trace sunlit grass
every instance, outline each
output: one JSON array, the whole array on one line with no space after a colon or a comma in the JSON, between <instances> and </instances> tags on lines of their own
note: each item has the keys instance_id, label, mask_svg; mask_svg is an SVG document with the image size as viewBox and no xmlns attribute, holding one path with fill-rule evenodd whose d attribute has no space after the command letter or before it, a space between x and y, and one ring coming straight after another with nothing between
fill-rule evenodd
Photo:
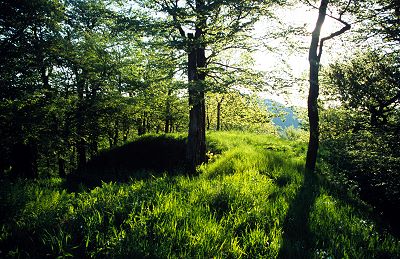
<instances>
[{"instance_id":1,"label":"sunlit grass","mask_svg":"<svg viewBox=\"0 0 400 259\"><path fill-rule=\"evenodd\" d=\"M271 258L282 257L341 258L400 257L400 241L379 229L367 213L354 207L343 198L338 198L313 175L305 177L303 172L305 151L305 144L301 142L284 140L272 136L233 132L212 132L208 136L210 162L200 167L198 176L168 175L141 180L132 180L128 183L104 183L99 187L77 193L69 193L63 189L62 179L42 180L37 182L1 183L1 210L2 215L0 241L1 256L39 257L43 256L108 257L130 258L147 257L174 258Z\"/></svg>"}]
</instances>

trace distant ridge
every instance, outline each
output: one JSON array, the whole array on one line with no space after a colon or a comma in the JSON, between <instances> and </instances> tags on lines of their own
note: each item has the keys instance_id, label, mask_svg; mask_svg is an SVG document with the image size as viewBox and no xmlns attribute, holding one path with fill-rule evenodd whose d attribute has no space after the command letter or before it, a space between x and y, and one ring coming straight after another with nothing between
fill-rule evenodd
<instances>
[{"instance_id":1,"label":"distant ridge","mask_svg":"<svg viewBox=\"0 0 400 259\"><path fill-rule=\"evenodd\" d=\"M300 121L296 116L292 108L286 106L278 102L268 99L264 101L267 106L269 111L273 114L275 115L272 120L274 124L282 129L288 128L288 127L292 126L295 128L299 128L300 126Z\"/></svg>"}]
</instances>

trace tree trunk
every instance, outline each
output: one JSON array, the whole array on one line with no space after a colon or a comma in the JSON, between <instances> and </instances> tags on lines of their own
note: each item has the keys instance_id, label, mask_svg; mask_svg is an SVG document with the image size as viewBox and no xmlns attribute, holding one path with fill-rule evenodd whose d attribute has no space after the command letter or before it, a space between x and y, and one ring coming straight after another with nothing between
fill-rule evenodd
<instances>
[{"instance_id":1,"label":"tree trunk","mask_svg":"<svg viewBox=\"0 0 400 259\"><path fill-rule=\"evenodd\" d=\"M165 122L164 133L169 133L170 126L169 121L168 117L167 119L166 117Z\"/></svg>"},{"instance_id":2,"label":"tree trunk","mask_svg":"<svg viewBox=\"0 0 400 259\"><path fill-rule=\"evenodd\" d=\"M65 161L65 159L61 158L60 156L58 159L58 166L59 176L63 178L67 177L66 176Z\"/></svg>"},{"instance_id":3,"label":"tree trunk","mask_svg":"<svg viewBox=\"0 0 400 259\"><path fill-rule=\"evenodd\" d=\"M217 102L217 121L216 130L219 131L220 131L221 127L221 106L222 102Z\"/></svg>"},{"instance_id":4,"label":"tree trunk","mask_svg":"<svg viewBox=\"0 0 400 259\"><path fill-rule=\"evenodd\" d=\"M204 84L205 75L204 71L199 71L198 68L205 68L206 60L204 47L198 45L198 43L192 46L188 56L188 68L189 90L189 106L191 107L190 111L189 126L187 149L187 157L189 169L191 172L195 172L197 166L206 161L205 126L205 111ZM197 32L196 38L201 36L201 33ZM189 38L193 41L193 35L189 34Z\"/></svg>"},{"instance_id":5,"label":"tree trunk","mask_svg":"<svg viewBox=\"0 0 400 259\"><path fill-rule=\"evenodd\" d=\"M76 74L78 79L77 83L78 105L76 115L77 127L77 131L78 139L76 144L77 152L78 165L78 169L82 169L85 166L86 162L86 146L85 133L84 126L85 128L84 109L84 103L83 101L84 97L85 77L83 71L81 75L80 76L77 72Z\"/></svg>"},{"instance_id":6,"label":"tree trunk","mask_svg":"<svg viewBox=\"0 0 400 259\"><path fill-rule=\"evenodd\" d=\"M206 116L207 130L210 130L210 124L211 122L210 121L209 112L210 111L206 110Z\"/></svg>"},{"instance_id":7,"label":"tree trunk","mask_svg":"<svg viewBox=\"0 0 400 259\"><path fill-rule=\"evenodd\" d=\"M204 10L204 0L195 0L197 17L196 18L195 35L188 33L188 41L190 42L188 60L189 99L190 112L189 123L189 128L187 150L187 159L190 172L196 172L196 167L206 161L206 148L205 131L206 127L205 104L205 93L204 82L206 75L205 69L206 65L205 47L202 41L203 33L203 29L206 28L206 19L203 14Z\"/></svg>"},{"instance_id":8,"label":"tree trunk","mask_svg":"<svg viewBox=\"0 0 400 259\"><path fill-rule=\"evenodd\" d=\"M310 172L314 172L315 170L317 156L319 143L319 123L318 106L319 84L319 74L320 56L318 53L318 46L320 38L320 34L322 26L324 22L327 8L329 0L321 0L318 19L314 30L312 34L312 39L309 51L309 57L310 71L309 78L310 84L308 100L308 115L310 128L310 132L309 141L306 160L306 170Z\"/></svg>"},{"instance_id":9,"label":"tree trunk","mask_svg":"<svg viewBox=\"0 0 400 259\"><path fill-rule=\"evenodd\" d=\"M143 112L143 116L140 120L140 123L138 129L138 135L141 136L139 135L144 135L146 132L146 119L147 113L145 112Z\"/></svg>"},{"instance_id":10,"label":"tree trunk","mask_svg":"<svg viewBox=\"0 0 400 259\"><path fill-rule=\"evenodd\" d=\"M43 85L43 87L46 91L50 90L49 79L48 73L46 68L44 64L43 63L40 69L41 77ZM47 92L46 94L48 94Z\"/></svg>"},{"instance_id":11,"label":"tree trunk","mask_svg":"<svg viewBox=\"0 0 400 259\"><path fill-rule=\"evenodd\" d=\"M92 136L92 138L90 144L90 156L91 158L95 157L98 153L98 139L97 134L96 136Z\"/></svg>"},{"instance_id":12,"label":"tree trunk","mask_svg":"<svg viewBox=\"0 0 400 259\"><path fill-rule=\"evenodd\" d=\"M172 91L170 90L168 90L166 103L165 118L165 123L164 132L166 133L170 133L171 115L171 99Z\"/></svg>"}]
</instances>

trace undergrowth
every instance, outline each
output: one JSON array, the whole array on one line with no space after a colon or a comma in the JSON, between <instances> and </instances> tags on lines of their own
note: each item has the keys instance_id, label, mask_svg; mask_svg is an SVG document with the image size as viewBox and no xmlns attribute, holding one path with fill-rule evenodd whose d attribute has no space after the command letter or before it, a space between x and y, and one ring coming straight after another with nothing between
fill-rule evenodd
<instances>
[{"instance_id":1,"label":"undergrowth","mask_svg":"<svg viewBox=\"0 0 400 259\"><path fill-rule=\"evenodd\" d=\"M55 178L30 182L22 181L16 182L2 181L0 203L1 208L0 257L57 257L168 258L330 258L400 258L400 241L375 222L366 208L357 206L344 195L337 195L316 176L303 173L305 150L305 142L284 140L272 136L233 132L210 132L208 136L209 163L200 166L198 176L171 174L156 175L139 180L132 178L128 183L103 182L100 186L78 192L70 192L66 190L62 179Z\"/></svg>"}]
</instances>

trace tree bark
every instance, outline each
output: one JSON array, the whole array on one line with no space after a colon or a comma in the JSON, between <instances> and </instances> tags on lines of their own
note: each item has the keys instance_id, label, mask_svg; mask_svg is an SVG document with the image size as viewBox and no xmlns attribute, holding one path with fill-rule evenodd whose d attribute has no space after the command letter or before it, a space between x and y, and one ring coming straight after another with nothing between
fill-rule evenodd
<instances>
[{"instance_id":1,"label":"tree bark","mask_svg":"<svg viewBox=\"0 0 400 259\"><path fill-rule=\"evenodd\" d=\"M321 29L325 19L327 7L330 0L322 0L319 9L319 15L316 24L315 28L312 34L312 39L309 51L309 58L310 70L309 79L310 85L308 99L308 114L310 129L309 141L306 160L306 170L310 172L315 172L315 167L319 144L319 121L318 106L319 84L319 75L320 55L318 55L318 47L320 36Z\"/></svg>"},{"instance_id":2,"label":"tree bark","mask_svg":"<svg viewBox=\"0 0 400 259\"><path fill-rule=\"evenodd\" d=\"M189 127L187 149L187 160L190 172L196 172L196 167L206 161L206 142L205 135L206 123L205 100L205 93L204 82L206 75L205 69L206 65L205 47L202 41L203 33L203 29L206 28L206 19L204 15L204 0L196 0L195 5L197 15L195 29L195 35L191 34L188 34L189 49L188 50L188 70L189 92L189 104L190 108Z\"/></svg>"},{"instance_id":3,"label":"tree bark","mask_svg":"<svg viewBox=\"0 0 400 259\"><path fill-rule=\"evenodd\" d=\"M190 172L195 172L197 166L206 161L205 152L206 154L205 131L206 126L205 105L205 95L204 86L205 72L200 70L206 67L205 49L197 42L202 33L200 28L196 29L196 35L194 39L192 34L187 35L193 44L190 49L188 57L188 69L189 91L189 103L190 109L189 128L187 148L187 159Z\"/></svg>"}]
</instances>

